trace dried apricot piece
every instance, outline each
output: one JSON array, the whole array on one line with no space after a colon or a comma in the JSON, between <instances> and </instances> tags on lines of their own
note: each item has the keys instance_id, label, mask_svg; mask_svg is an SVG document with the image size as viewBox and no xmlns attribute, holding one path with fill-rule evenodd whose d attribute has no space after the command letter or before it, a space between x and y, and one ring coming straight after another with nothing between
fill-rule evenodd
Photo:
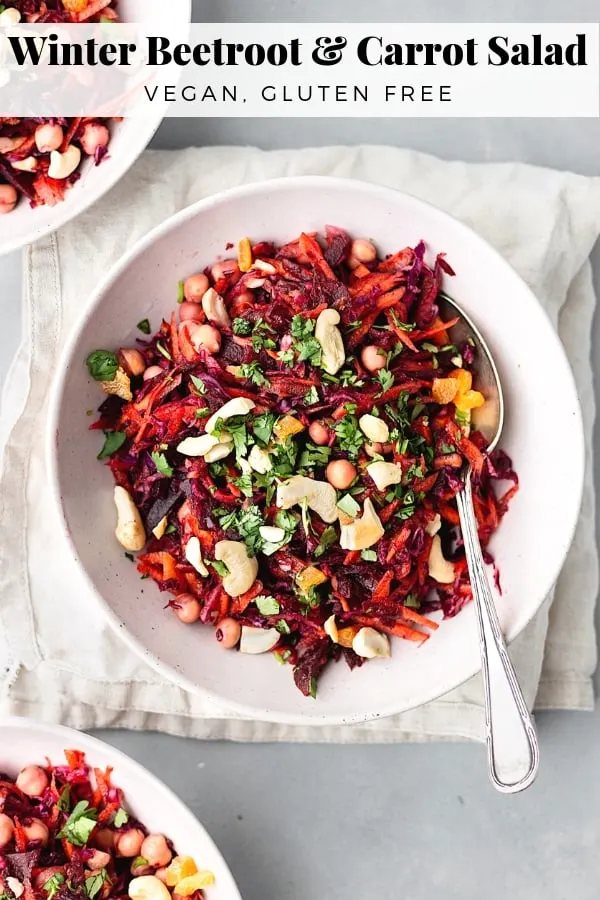
<instances>
[{"instance_id":1,"label":"dried apricot piece","mask_svg":"<svg viewBox=\"0 0 600 900\"><path fill-rule=\"evenodd\" d=\"M435 401L442 405L452 402L456 396L459 388L459 384L457 379L452 377L448 378L435 378L433 382L432 391L432 395Z\"/></svg>"},{"instance_id":2,"label":"dried apricot piece","mask_svg":"<svg viewBox=\"0 0 600 900\"><path fill-rule=\"evenodd\" d=\"M296 580L298 586L303 593L308 593L311 587L315 587L327 581L327 577L321 570L314 566L309 566L305 568L297 575Z\"/></svg>"},{"instance_id":3,"label":"dried apricot piece","mask_svg":"<svg viewBox=\"0 0 600 900\"><path fill-rule=\"evenodd\" d=\"M276 423L273 429L274 434L279 441L284 442L287 438L303 431L305 427L300 421L293 416L289 415L286 415Z\"/></svg>"},{"instance_id":4,"label":"dried apricot piece","mask_svg":"<svg viewBox=\"0 0 600 900\"><path fill-rule=\"evenodd\" d=\"M452 371L452 378L457 380L458 384L458 392L461 394L471 390L472 386L472 373L464 369L460 368Z\"/></svg>"},{"instance_id":5,"label":"dried apricot piece","mask_svg":"<svg viewBox=\"0 0 600 900\"><path fill-rule=\"evenodd\" d=\"M337 637L337 643L343 647L352 648L352 645L354 638L360 629L356 626L349 626L338 630Z\"/></svg>"},{"instance_id":6,"label":"dried apricot piece","mask_svg":"<svg viewBox=\"0 0 600 900\"><path fill-rule=\"evenodd\" d=\"M196 874L198 870L194 860L190 857L184 856L176 856L169 865L166 870L166 883L169 887L173 887L186 878Z\"/></svg>"},{"instance_id":7,"label":"dried apricot piece","mask_svg":"<svg viewBox=\"0 0 600 900\"><path fill-rule=\"evenodd\" d=\"M478 391L470 390L459 394L454 401L457 410L466 411L483 406L485 401L483 394Z\"/></svg>"},{"instance_id":8,"label":"dried apricot piece","mask_svg":"<svg viewBox=\"0 0 600 900\"><path fill-rule=\"evenodd\" d=\"M190 896L196 892L214 884L215 880L213 873L207 870L202 870L183 879L175 885L174 893L185 897Z\"/></svg>"}]
</instances>

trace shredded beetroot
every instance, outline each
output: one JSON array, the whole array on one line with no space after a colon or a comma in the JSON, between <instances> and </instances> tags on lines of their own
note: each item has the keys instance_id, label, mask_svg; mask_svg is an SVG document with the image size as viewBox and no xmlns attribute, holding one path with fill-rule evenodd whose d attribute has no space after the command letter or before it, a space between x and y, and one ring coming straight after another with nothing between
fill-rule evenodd
<instances>
[{"instance_id":1,"label":"shredded beetroot","mask_svg":"<svg viewBox=\"0 0 600 900\"><path fill-rule=\"evenodd\" d=\"M351 669L365 660L359 653L364 629L421 643L439 626L427 616L438 609L453 617L472 597L455 500L467 461L474 472L473 492L480 539L485 550L519 484L511 462L501 450L487 456L483 436L470 426L471 411L485 400L473 387L474 347L452 345L452 323L439 320L437 301L444 277L454 274L442 255L429 267L424 242L381 260L361 241L356 250L373 261L361 263L349 234L328 226L322 245L316 235L306 234L278 249L266 241L253 247L250 270L243 273L235 262L198 276L180 286L180 310L135 351L98 351L87 359L89 371L110 394L94 427L107 433L103 452L117 484L128 492L140 513L148 541L136 561L139 572L172 596L168 606L183 622L213 624L222 647L236 647L242 629L271 630L263 645L293 666L296 685L305 694L315 694L318 678L329 662L343 657ZM224 540L245 544L256 575L241 594L232 589L221 553ZM298 495L295 503L280 500L294 475L321 483L333 498L333 515ZM338 328L345 355L332 368L318 336L325 317ZM219 419L218 411L236 397L251 402L231 418ZM439 546L446 561L445 577L430 570L430 557ZM365 514L380 523L366 538L353 524ZM185 299L198 284L215 289L199 305ZM192 440L205 435L207 423L219 448L197 447ZM372 463L382 465L389 480L378 488ZM513 483L503 494L493 488L498 481ZM122 399L114 396L120 378Z\"/></svg>"},{"instance_id":2,"label":"shredded beetroot","mask_svg":"<svg viewBox=\"0 0 600 900\"><path fill-rule=\"evenodd\" d=\"M91 769L81 751L65 749L66 765L28 765L14 779L8 774L0 772L0 896L5 900L16 900L21 896L27 900L109 900L128 896L129 885L134 877L153 874L168 864L175 852L169 838L155 834L149 842L144 842L149 830L126 809L124 794L111 780L111 769ZM193 893L194 900L202 900L203 892L199 890Z\"/></svg>"},{"instance_id":3,"label":"shredded beetroot","mask_svg":"<svg viewBox=\"0 0 600 900\"><path fill-rule=\"evenodd\" d=\"M98 118L32 118L0 117L0 214L13 211L21 195L25 197L32 207L53 206L63 201L66 190L78 180L80 164L90 157L97 166L107 157L110 120ZM0 8L18 10L24 23L96 22L107 19L118 20L115 0L4 0ZM49 177L50 151L45 149L46 145L63 153L70 144L81 151L81 160L77 169L67 177L59 180ZM35 141L36 130L50 125L53 129L51 144L47 144L48 135L46 130L44 141Z\"/></svg>"}]
</instances>

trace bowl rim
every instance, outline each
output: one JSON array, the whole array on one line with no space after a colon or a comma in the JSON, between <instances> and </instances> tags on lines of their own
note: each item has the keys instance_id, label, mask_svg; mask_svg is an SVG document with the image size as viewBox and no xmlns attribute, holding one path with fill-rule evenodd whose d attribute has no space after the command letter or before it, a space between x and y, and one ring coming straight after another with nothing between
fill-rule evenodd
<instances>
[{"instance_id":1,"label":"bowl rim","mask_svg":"<svg viewBox=\"0 0 600 900\"><path fill-rule=\"evenodd\" d=\"M204 826L179 796L159 778L136 760L119 749L96 737L63 725L43 722L25 717L0 715L0 740L4 731L19 730L31 731L36 743L43 740L45 736L64 741L65 748L75 745L87 754L93 755L94 751L106 753L118 764L135 769L138 775L148 782L148 786L159 800L164 808L175 809L176 814L187 820L187 827L194 825L202 833L203 839L221 861L224 870L230 878L230 895L238 900L243 900L237 884L226 860L215 842Z\"/></svg>"},{"instance_id":2,"label":"bowl rim","mask_svg":"<svg viewBox=\"0 0 600 900\"><path fill-rule=\"evenodd\" d=\"M91 317L100 306L102 298L128 267L133 260L170 232L207 211L237 197L252 196L267 189L277 192L300 186L306 189L348 189L370 195L377 193L384 199L400 195L411 203L440 217L451 228L458 231L476 247L480 246L495 257L497 264L521 282L522 288L542 313L547 326L547 337L562 360L569 389L573 396L575 415L571 425L580 452L572 462L571 500L564 554L548 562L546 584L530 614L504 635L508 645L524 631L538 612L558 579L573 540L583 497L585 464L585 439L581 408L574 376L565 350L547 312L522 277L494 247L468 225L431 203L407 192L366 180L323 175L299 175L257 181L220 191L186 207L168 218L145 235L116 262L89 297L69 335L61 353L51 391L45 441L50 486L56 511L63 526L62 531L90 591L116 634L143 660L162 676L186 691L205 698L236 714L256 720L289 725L333 725L360 724L408 711L426 704L461 686L481 671L480 663L450 684L437 684L424 699L406 706L390 704L375 711L341 714L307 710L301 713L273 711L237 701L200 686L160 659L131 633L94 585L81 560L71 536L60 492L58 456L58 438L61 404L69 369L82 333Z\"/></svg>"},{"instance_id":3,"label":"bowl rim","mask_svg":"<svg viewBox=\"0 0 600 900\"><path fill-rule=\"evenodd\" d=\"M132 133L118 158L112 157L111 161L116 163L113 169L106 168L107 175L106 180L100 179L93 188L87 187L79 192L77 183L69 192L66 199L52 208L52 220L44 224L36 224L35 219L36 209L30 210L31 224L24 235L10 238L10 233L5 241L0 241L0 258L34 243L54 233L64 225L80 216L96 203L121 180L148 146L165 117L160 111L152 115L138 117L138 127ZM192 16L192 0L180 0L179 5L175 4L178 14L180 9L183 14L181 19L191 24Z\"/></svg>"}]
</instances>

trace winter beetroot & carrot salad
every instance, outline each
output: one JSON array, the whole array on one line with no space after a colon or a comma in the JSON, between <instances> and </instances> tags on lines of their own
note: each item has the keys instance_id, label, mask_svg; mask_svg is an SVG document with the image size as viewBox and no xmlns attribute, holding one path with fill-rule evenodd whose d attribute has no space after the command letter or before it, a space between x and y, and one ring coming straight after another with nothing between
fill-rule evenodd
<instances>
[{"instance_id":1,"label":"winter beetroot & carrot salad","mask_svg":"<svg viewBox=\"0 0 600 900\"><path fill-rule=\"evenodd\" d=\"M98 166L107 156L110 139L109 118L34 118L0 117L0 214L11 213L22 197L33 207L46 205L53 206L62 201L67 190L79 179L81 164L89 158ZM117 3L112 0L4 0L0 5L0 27L24 23L88 23L118 20Z\"/></svg>"},{"instance_id":2,"label":"winter beetroot & carrot salad","mask_svg":"<svg viewBox=\"0 0 600 900\"><path fill-rule=\"evenodd\" d=\"M249 653L274 652L278 659L293 666L296 685L306 695L315 694L318 677L329 661L344 658L350 669L373 657L390 656L390 636L423 643L438 626L428 615L437 609L452 617L472 598L465 556L457 531L458 515L455 500L466 461L473 467L475 508L483 547L497 529L519 481L503 451L486 454L483 436L470 428L471 412L486 400L472 385L473 345L453 346L448 332L457 321L441 321L436 303L444 277L454 273L441 254L430 267L425 260L425 243L381 259L369 240L352 240L342 229L328 227L323 238L308 233L281 247L241 240L237 259L223 260L179 284L179 306L153 337L116 352L98 349L87 358L88 370L108 395L92 428L106 432L100 459L107 461L116 482L117 538L144 576L172 595L168 605L182 622L211 624L222 647ZM514 482L504 496L494 490L495 480ZM151 326L146 319L137 328L150 336Z\"/></svg>"},{"instance_id":3,"label":"winter beetroot & carrot salad","mask_svg":"<svg viewBox=\"0 0 600 900\"><path fill-rule=\"evenodd\" d=\"M86 762L84 752L65 749L66 765L26 765L15 779L0 772L0 897L4 900L103 900L128 897L132 900L169 900L173 896L202 900L204 888L214 884L212 872L198 869L192 857L177 856L168 835L152 833L128 810L122 790L111 782L111 769L93 769Z\"/></svg>"}]
</instances>

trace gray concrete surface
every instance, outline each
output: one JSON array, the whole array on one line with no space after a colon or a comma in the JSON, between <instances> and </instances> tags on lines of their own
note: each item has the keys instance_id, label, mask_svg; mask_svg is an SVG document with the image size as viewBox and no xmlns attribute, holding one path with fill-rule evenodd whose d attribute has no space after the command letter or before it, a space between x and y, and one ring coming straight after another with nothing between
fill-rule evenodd
<instances>
[{"instance_id":1,"label":"gray concrete surface","mask_svg":"<svg viewBox=\"0 0 600 900\"><path fill-rule=\"evenodd\" d=\"M528 793L508 799L495 794L487 782L483 748L469 745L411 745L376 747L211 744L155 735L109 732L100 735L137 759L168 783L203 821L227 857L246 900L372 900L506 900L596 900L600 894L600 710L592 714L548 713L538 716L542 754L541 777ZM446 157L474 160L520 160L600 176L600 121L572 120L257 120L167 120L156 136L155 147L232 143L275 147L372 141L411 147ZM347 0L280 0L194 0L195 20L348 21L563 21L597 21L597 0L571 0L567 8L558 0L516 0L484 5L478 0L429 0L426 6L395 0L375 0L367 5ZM5 374L20 334L20 257L16 254L0 261L0 380ZM594 353L597 389L600 385L599 320L594 324ZM596 283L600 290L600 250L594 256Z\"/></svg>"}]
</instances>

